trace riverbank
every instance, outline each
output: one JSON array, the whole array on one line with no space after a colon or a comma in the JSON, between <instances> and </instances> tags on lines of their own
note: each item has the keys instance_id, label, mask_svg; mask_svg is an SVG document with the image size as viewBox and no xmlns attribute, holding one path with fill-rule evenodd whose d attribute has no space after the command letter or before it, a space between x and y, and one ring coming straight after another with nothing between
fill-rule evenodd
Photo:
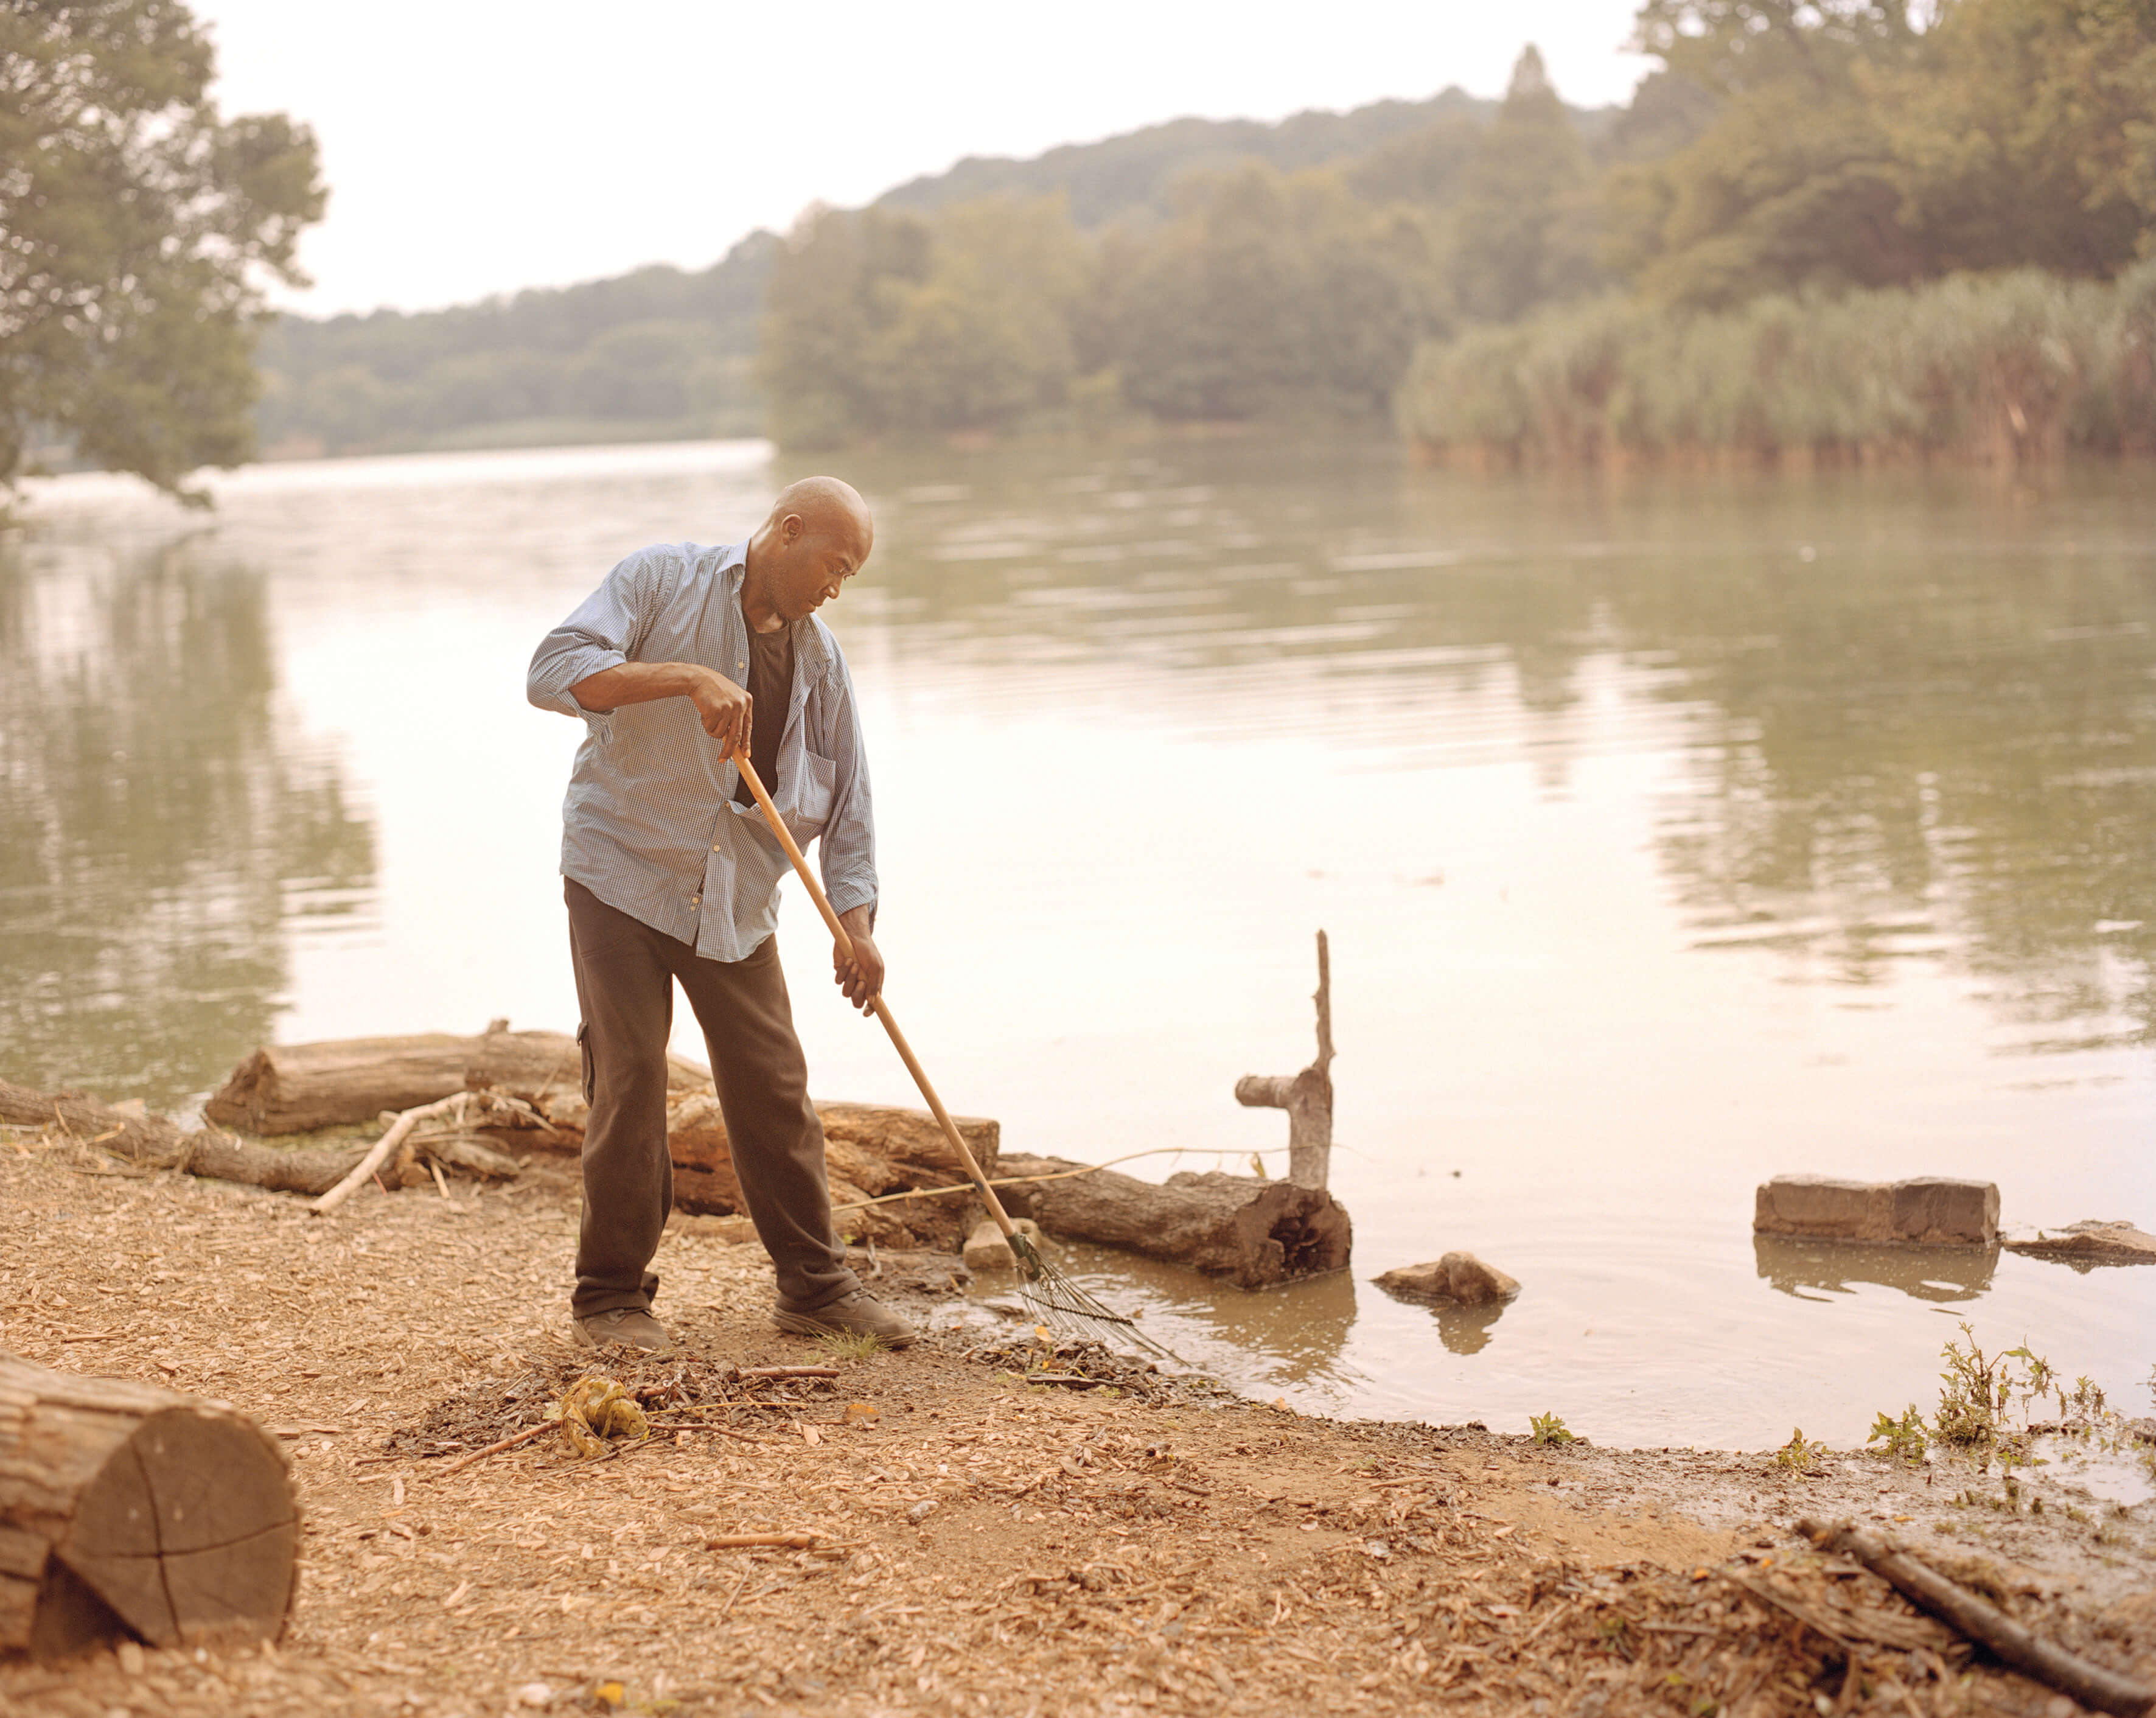
<instances>
[{"instance_id":1,"label":"riverbank","mask_svg":"<svg viewBox=\"0 0 2156 1718\"><path fill-rule=\"evenodd\" d=\"M841 1377L701 1431L574 1467L547 1439L438 1479L442 1460L408 1452L478 1438L516 1392L558 1385L588 1363L560 1335L577 1204L570 1175L542 1162L507 1191L365 1192L328 1220L252 1188L126 1171L68 1141L14 1133L0 1149L0 1346L56 1367L146 1379L233 1403L278 1431L291 1456L307 1520L300 1596L283 1648L261 1655L96 1654L66 1665L0 1669L0 1706L21 1714L502 1714L523 1698L579 1710L608 1683L643 1710L1400 1710L1439 1699L1473 1710L1668 1710L1672 1690L1744 1711L1789 1710L1841 1687L1840 1662L1751 1588L1862 1600L1879 1633L1928 1628L1871 1577L1835 1578L1793 1532L1799 1515L1879 1522L2007 1601L2031 1625L2118 1666L2156 1673L2156 1538L2143 1510L2117 1514L2028 1474L2019 1511L1956 1504L1999 1485L1944 1468L1910 1471L1866 1455L1825 1455L1806 1473L1755 1454L1543 1447L1479 1428L1340 1423L1297 1416L1189 1383L1146 1378L1086 1392L1025 1385L1010 1338L989 1358L925 1272L892 1292L933 1334L911 1351L835 1360ZM769 1329L763 1255L691 1223L669 1234L657 1265L689 1370L830 1359ZM1999 1670L1958 1669L1946 1635L1930 1647L1869 1645L1845 1710L2049 1711L2050 1692ZM716 1536L772 1531L826 1536L808 1550L710 1548Z\"/></svg>"}]
</instances>

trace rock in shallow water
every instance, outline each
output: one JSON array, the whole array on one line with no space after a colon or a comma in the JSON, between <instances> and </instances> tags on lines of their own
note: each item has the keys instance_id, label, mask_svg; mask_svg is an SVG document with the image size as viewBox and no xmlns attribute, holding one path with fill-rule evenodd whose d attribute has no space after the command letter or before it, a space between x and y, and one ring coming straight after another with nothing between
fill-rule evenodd
<instances>
[{"instance_id":1,"label":"rock in shallow water","mask_svg":"<svg viewBox=\"0 0 2156 1718\"><path fill-rule=\"evenodd\" d=\"M1400 1268L1382 1274L1373 1280L1388 1292L1402 1298L1475 1306L1509 1300L1521 1292L1518 1281L1464 1250L1447 1253L1435 1262Z\"/></svg>"},{"instance_id":2,"label":"rock in shallow water","mask_svg":"<svg viewBox=\"0 0 2156 1718\"><path fill-rule=\"evenodd\" d=\"M1998 1241L1999 1197L1994 1183L1944 1177L1915 1177L1889 1182L1866 1182L1814 1176L1778 1176L1756 1189L1754 1233L1871 1242L1897 1242L1928 1245L1989 1245Z\"/></svg>"},{"instance_id":3,"label":"rock in shallow water","mask_svg":"<svg viewBox=\"0 0 2156 1718\"><path fill-rule=\"evenodd\" d=\"M2040 1230L2033 1236L2011 1236L2002 1243L2008 1250L2076 1264L2156 1264L2156 1238L2126 1221L2087 1220L2055 1230Z\"/></svg>"},{"instance_id":4,"label":"rock in shallow water","mask_svg":"<svg viewBox=\"0 0 2156 1718\"><path fill-rule=\"evenodd\" d=\"M963 1261L969 1270L1016 1269L1016 1259L1004 1236L992 1218L983 1218L963 1242ZM1014 1226L1025 1238L1039 1244L1043 1238L1040 1225L1029 1218L1014 1218Z\"/></svg>"}]
</instances>

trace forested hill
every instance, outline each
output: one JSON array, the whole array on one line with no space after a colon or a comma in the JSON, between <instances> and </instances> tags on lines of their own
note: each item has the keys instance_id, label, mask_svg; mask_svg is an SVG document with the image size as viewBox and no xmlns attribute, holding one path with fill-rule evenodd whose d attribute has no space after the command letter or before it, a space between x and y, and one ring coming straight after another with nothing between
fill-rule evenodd
<instances>
[{"instance_id":1,"label":"forested hill","mask_svg":"<svg viewBox=\"0 0 2156 1718\"><path fill-rule=\"evenodd\" d=\"M281 319L264 337L259 358L266 389L259 415L263 446L274 453L453 448L757 433L763 420L753 372L764 294L777 238L758 232L701 272L657 264L623 276L430 312ZM1024 160L968 158L945 173L910 181L879 198L878 208L925 213L988 198L1065 197L1073 222L1089 230L1166 215L1173 187L1191 177L1256 161L1280 172L1358 162L1391 194L1444 202L1498 106L1452 88L1423 101L1384 101L1344 113L1307 111L1275 123L1187 118ZM1614 110L1568 111L1584 141L1605 132Z\"/></svg>"},{"instance_id":2,"label":"forested hill","mask_svg":"<svg viewBox=\"0 0 2156 1718\"><path fill-rule=\"evenodd\" d=\"M756 433L762 413L751 373L775 237L760 231L739 242L720 262L696 273L657 264L622 276L420 314L386 310L320 320L284 316L266 331L258 354L265 390L258 413L262 444L273 457L326 452L480 447Z\"/></svg>"},{"instance_id":3,"label":"forested hill","mask_svg":"<svg viewBox=\"0 0 2156 1718\"><path fill-rule=\"evenodd\" d=\"M1386 100L1342 113L1309 110L1275 123L1183 118L1091 143L1062 146L1034 158L968 157L943 173L910 180L877 198L876 208L927 212L990 197L1026 198L1061 194L1073 222L1082 229L1097 229L1128 217L1167 212L1170 187L1193 173L1217 172L1247 161L1261 161L1283 172L1326 166L1370 152L1449 119L1486 125L1499 105L1453 87L1423 101ZM1601 131L1614 110L1573 110L1571 116L1585 140Z\"/></svg>"}]
</instances>

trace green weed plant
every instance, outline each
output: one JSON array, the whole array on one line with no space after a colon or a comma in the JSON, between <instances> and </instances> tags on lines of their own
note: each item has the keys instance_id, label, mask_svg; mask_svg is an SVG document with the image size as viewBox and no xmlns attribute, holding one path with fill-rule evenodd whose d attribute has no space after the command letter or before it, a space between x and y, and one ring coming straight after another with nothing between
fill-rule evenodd
<instances>
[{"instance_id":1,"label":"green weed plant","mask_svg":"<svg viewBox=\"0 0 2156 1718\"><path fill-rule=\"evenodd\" d=\"M1897 1421L1881 1410L1876 1416L1866 1444L1883 1444L1883 1454L1891 1459L1921 1466L1927 1459L1930 1440L1923 1418L1912 1403Z\"/></svg>"}]
</instances>

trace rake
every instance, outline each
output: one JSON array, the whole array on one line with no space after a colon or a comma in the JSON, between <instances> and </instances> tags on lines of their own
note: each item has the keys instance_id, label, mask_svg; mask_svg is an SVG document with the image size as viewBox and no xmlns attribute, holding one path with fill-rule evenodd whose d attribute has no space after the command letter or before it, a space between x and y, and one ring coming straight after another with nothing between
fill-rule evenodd
<instances>
[{"instance_id":1,"label":"rake","mask_svg":"<svg viewBox=\"0 0 2156 1718\"><path fill-rule=\"evenodd\" d=\"M941 1100L880 994L870 1004L962 1166L980 1194L1016 1260L1023 1280L1019 1293L1039 1321L1056 1332L1085 1340L1131 1342L1171 1362L1178 1357L1138 1331L1133 1319L1114 1310L1052 1266L1012 1221ZM851 957L852 942L750 762L746 748L735 748L732 759L843 954Z\"/></svg>"}]
</instances>

